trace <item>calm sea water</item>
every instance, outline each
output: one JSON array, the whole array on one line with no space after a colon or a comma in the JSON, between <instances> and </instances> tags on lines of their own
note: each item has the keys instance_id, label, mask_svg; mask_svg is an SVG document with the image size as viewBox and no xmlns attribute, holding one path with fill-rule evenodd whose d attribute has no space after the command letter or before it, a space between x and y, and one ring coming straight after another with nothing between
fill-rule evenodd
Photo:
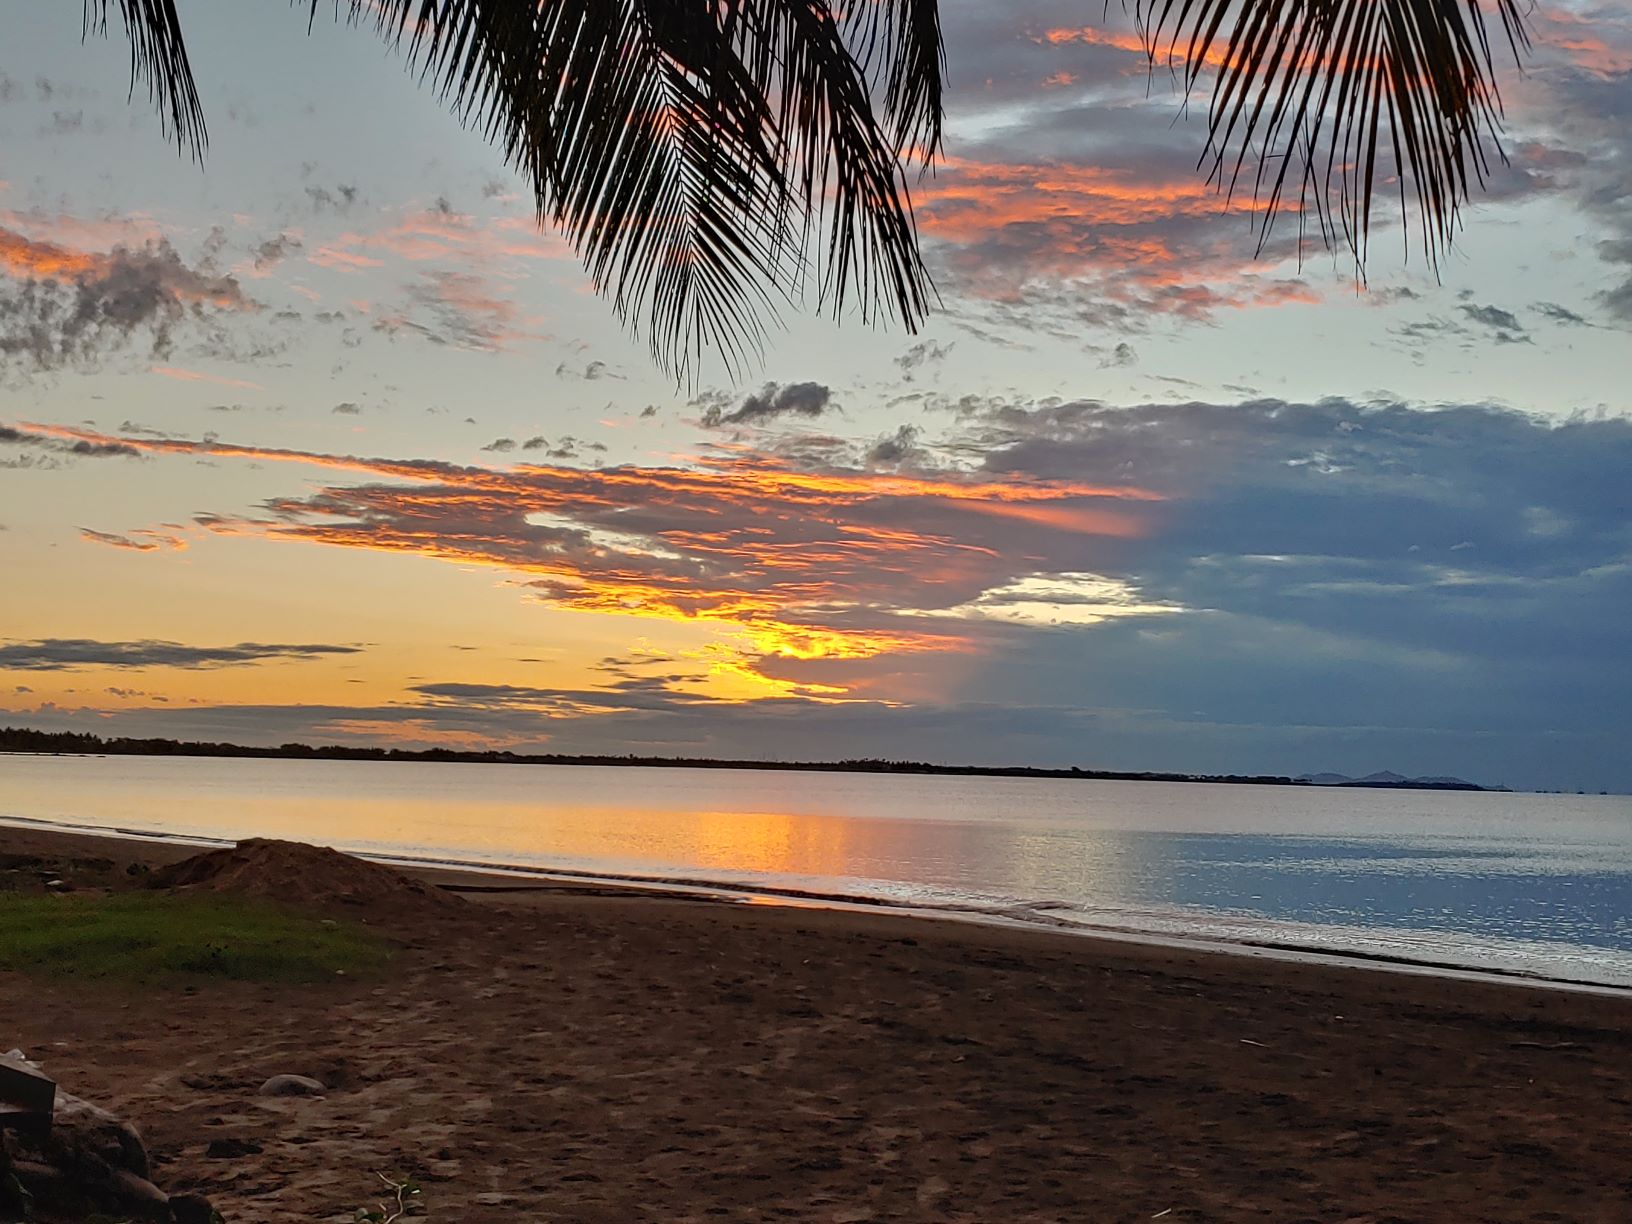
<instances>
[{"instance_id":1,"label":"calm sea water","mask_svg":"<svg viewBox=\"0 0 1632 1224\"><path fill-rule=\"evenodd\" d=\"M288 837L371 854L638 876L886 901L1052 925L1346 952L1632 987L1632 798L709 770L351 762L0 756L0 816L204 838Z\"/></svg>"}]
</instances>

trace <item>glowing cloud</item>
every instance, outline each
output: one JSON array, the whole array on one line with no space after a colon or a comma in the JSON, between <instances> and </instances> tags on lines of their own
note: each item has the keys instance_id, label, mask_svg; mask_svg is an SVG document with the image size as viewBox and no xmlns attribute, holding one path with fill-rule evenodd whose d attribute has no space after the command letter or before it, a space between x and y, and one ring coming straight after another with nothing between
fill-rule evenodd
<instances>
[{"instance_id":1,"label":"glowing cloud","mask_svg":"<svg viewBox=\"0 0 1632 1224\"><path fill-rule=\"evenodd\" d=\"M779 686L751 660L862 660L900 652L968 649L968 641L948 624L930 632L912 613L957 609L1036 573L1081 572L1151 530L1164 495L1148 489L1059 480L979 478L954 472L920 476L871 471L798 469L764 456L741 454L702 460L697 467L616 467L594 469L528 464L495 469L419 460L392 460L153 437L115 437L65 426L30 426L39 437L94 446L119 445L154 454L190 454L293 463L372 476L374 483L328 486L308 495L271 499L255 517L201 515L196 522L209 531L425 556L510 571L543 601L576 611L713 624L732 634L759 682ZM820 685L803 684L804 696L822 692Z\"/></svg>"}]
</instances>

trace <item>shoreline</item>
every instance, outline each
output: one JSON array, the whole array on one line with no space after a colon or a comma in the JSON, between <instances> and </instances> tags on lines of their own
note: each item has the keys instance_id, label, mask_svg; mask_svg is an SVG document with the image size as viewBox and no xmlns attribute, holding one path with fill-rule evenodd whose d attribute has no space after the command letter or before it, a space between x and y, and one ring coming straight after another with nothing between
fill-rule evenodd
<instances>
[{"instance_id":1,"label":"shoreline","mask_svg":"<svg viewBox=\"0 0 1632 1224\"><path fill-rule=\"evenodd\" d=\"M164 1190L206 1195L230 1224L352 1221L386 1174L416 1179L431 1217L465 1224L789 1221L799 1224L1061 1224L1065 1221L1372 1221L1621 1224L1632 1185L1625 1159L1632 1128L1632 1007L1594 993L1248 955L857 907L719 900L669 889L566 880L429 905L331 906L332 916L366 924L394 949L384 975L277 985L206 978L148 983L0 973L6 1036L67 1090L113 1110L143 1130ZM0 885L30 892L132 889L147 871L195 854L194 844L0 827ZM415 868L413 875L477 889L510 888L491 874ZM319 1081L318 1095L268 1098L259 1086L290 1073Z\"/></svg>"},{"instance_id":2,"label":"shoreline","mask_svg":"<svg viewBox=\"0 0 1632 1224\"><path fill-rule=\"evenodd\" d=\"M603 893L624 897L649 895L729 906L751 905L893 917L912 922L948 923L1088 941L1117 943L1252 959L1583 994L1632 1002L1632 986L1337 948L1318 948L1296 943L1155 932L1133 928L1049 920L1046 910L1017 906L1006 910L908 901L712 879L590 871L479 861L345 851L351 855L400 869L461 895L501 897L510 902L524 901L531 892L557 896L565 889L582 888L588 896ZM232 838L159 834L152 831L0 815L0 830L17 829L93 842L100 839L191 851L234 845ZM505 885L491 885L492 880L534 881Z\"/></svg>"}]
</instances>

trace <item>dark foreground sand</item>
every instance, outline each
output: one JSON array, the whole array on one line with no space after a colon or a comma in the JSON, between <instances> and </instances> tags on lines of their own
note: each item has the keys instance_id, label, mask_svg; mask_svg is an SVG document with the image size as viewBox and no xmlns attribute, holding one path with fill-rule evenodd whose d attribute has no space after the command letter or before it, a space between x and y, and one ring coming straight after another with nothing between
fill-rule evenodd
<instances>
[{"instance_id":1,"label":"dark foreground sand","mask_svg":"<svg viewBox=\"0 0 1632 1224\"><path fill-rule=\"evenodd\" d=\"M73 1091L117 1108L146 1131L165 1188L207 1192L231 1223L347 1219L372 1196L375 1170L416 1174L432 1219L443 1221L1347 1221L1632 1221L1632 1000L1249 959L889 916L691 902L604 889L489 898L466 915L429 916L393 931L405 943L393 981L290 989L218 986L164 993L0 976L0 1046L21 1045ZM85 884L118 879L125 861L179 858L172 848L0 829L0 853L38 855ZM323 1098L260 1098L258 1084L281 1072L315 1075L333 1087Z\"/></svg>"}]
</instances>

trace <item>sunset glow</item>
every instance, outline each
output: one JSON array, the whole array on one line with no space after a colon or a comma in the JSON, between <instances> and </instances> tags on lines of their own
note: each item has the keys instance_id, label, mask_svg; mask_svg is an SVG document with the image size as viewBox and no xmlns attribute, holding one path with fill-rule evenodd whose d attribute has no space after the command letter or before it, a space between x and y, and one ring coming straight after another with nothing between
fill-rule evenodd
<instances>
[{"instance_id":1,"label":"sunset glow","mask_svg":"<svg viewBox=\"0 0 1632 1224\"><path fill-rule=\"evenodd\" d=\"M1537 11L1525 75L1503 74L1507 131L1452 254L1434 270L1398 224L1397 182L1384 183L1365 268L1289 199L1270 231L1256 165L1229 191L1209 179L1204 89L1228 53L1215 43L1193 98L1126 17L1051 4L947 8L947 137L932 172L907 183L939 302L916 335L790 306L759 364L734 377L708 353L693 385L671 383L616 317L499 152L444 111L365 30L320 39L298 12L188 5L212 140L201 169L178 163L140 97L127 102L123 51L29 10L15 20L0 96L10 155L0 191L0 549L13 582L0 629L0 722L198 738L827 758L859 755L1230 771L1400 768L1533 782L1632 784L1604 762L1625 728L1625 338L1632 315L1632 232L1625 214L1632 11L1557 5ZM297 107L271 65L326 56Z\"/></svg>"}]
</instances>

